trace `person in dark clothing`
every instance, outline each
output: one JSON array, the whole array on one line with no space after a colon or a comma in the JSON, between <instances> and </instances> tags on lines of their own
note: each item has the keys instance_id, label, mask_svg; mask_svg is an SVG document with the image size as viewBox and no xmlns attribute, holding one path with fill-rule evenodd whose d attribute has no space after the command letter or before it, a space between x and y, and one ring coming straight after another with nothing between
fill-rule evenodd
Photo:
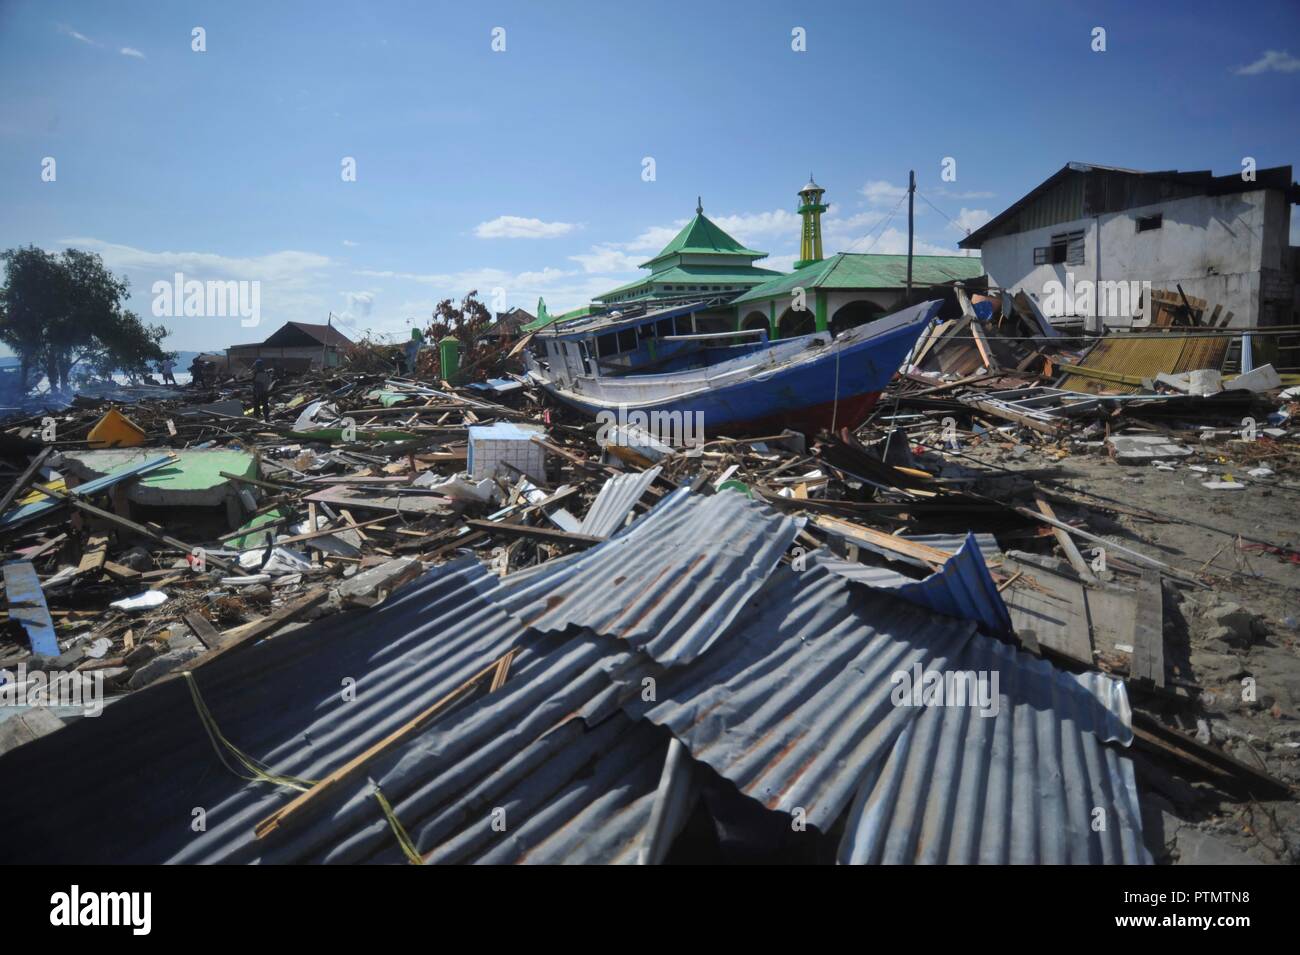
<instances>
[{"instance_id":1,"label":"person in dark clothing","mask_svg":"<svg viewBox=\"0 0 1300 955\"><path fill-rule=\"evenodd\" d=\"M261 358L255 360L253 368L253 392L254 414L264 420L269 419L270 415L269 399L272 383L272 377Z\"/></svg>"}]
</instances>

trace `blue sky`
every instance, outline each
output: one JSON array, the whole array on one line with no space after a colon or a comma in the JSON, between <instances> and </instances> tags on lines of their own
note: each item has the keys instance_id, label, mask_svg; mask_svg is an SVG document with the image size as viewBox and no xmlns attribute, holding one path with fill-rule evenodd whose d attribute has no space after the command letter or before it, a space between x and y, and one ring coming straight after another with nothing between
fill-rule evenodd
<instances>
[{"instance_id":1,"label":"blue sky","mask_svg":"<svg viewBox=\"0 0 1300 955\"><path fill-rule=\"evenodd\" d=\"M1300 163L1300 3L1229 3L877 2L440 3L436 2L0 2L0 245L92 249L133 282L133 308L150 318L152 282L181 270L189 279L260 281L262 328L241 328L238 318L167 318L172 349L209 348L262 338L285 320L323 322L331 311L354 338L366 330L405 337L409 319L425 320L437 300L474 288L533 311L539 294L558 312L628 280L692 213L699 194L708 214L748 245L771 252L770 267L788 268L797 250L796 191L811 170L827 192L826 252L905 249L905 209L885 223L914 167L920 189L945 215L917 201L918 251L955 253L961 232L995 214L1070 159L1141 169L1239 170L1244 155L1264 166ZM957 182L939 179L944 156L957 160ZM206 52L191 50L193 27L206 30ZM356 160L356 182L341 180L343 157ZM56 159L56 181L41 181L43 158ZM1106 52L1090 49L1097 26L1106 29ZM806 30L806 51L791 50L795 27ZM491 49L495 27L505 29L505 51ZM655 180L642 179L644 157L654 158Z\"/></svg>"}]
</instances>

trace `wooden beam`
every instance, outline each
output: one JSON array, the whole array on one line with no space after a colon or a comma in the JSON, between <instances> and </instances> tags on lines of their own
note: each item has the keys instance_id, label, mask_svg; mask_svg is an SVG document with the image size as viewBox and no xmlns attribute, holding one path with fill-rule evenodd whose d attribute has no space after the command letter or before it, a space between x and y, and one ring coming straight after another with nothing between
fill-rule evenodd
<instances>
[{"instance_id":1,"label":"wooden beam","mask_svg":"<svg viewBox=\"0 0 1300 955\"><path fill-rule=\"evenodd\" d=\"M1292 787L1270 775L1184 733L1167 727L1154 718L1140 711L1133 711L1132 724L1135 745L1145 750L1170 758L1199 770L1222 783L1231 783L1265 798L1281 796L1291 798L1295 795Z\"/></svg>"},{"instance_id":2,"label":"wooden beam","mask_svg":"<svg viewBox=\"0 0 1300 955\"><path fill-rule=\"evenodd\" d=\"M183 615L185 622L207 649L212 650L217 649L220 644L220 632L201 614L196 612Z\"/></svg>"},{"instance_id":3,"label":"wooden beam","mask_svg":"<svg viewBox=\"0 0 1300 955\"><path fill-rule=\"evenodd\" d=\"M0 500L0 515L4 514L9 508L17 497L31 481L36 473L52 452L54 448L46 447L34 457L27 467L8 489Z\"/></svg>"},{"instance_id":4,"label":"wooden beam","mask_svg":"<svg viewBox=\"0 0 1300 955\"><path fill-rule=\"evenodd\" d=\"M221 633L217 647L195 659L189 669L203 665L220 656L254 644L257 640L270 635L297 616L328 598L328 592L324 587L311 590L306 595L265 617L237 630ZM169 674L165 679L178 674Z\"/></svg>"},{"instance_id":5,"label":"wooden beam","mask_svg":"<svg viewBox=\"0 0 1300 955\"><path fill-rule=\"evenodd\" d=\"M605 542L606 538L577 534L555 529L520 524L509 522L474 519L464 520L463 525L491 534L503 533L535 539L550 543L564 543L582 546L591 546Z\"/></svg>"},{"instance_id":6,"label":"wooden beam","mask_svg":"<svg viewBox=\"0 0 1300 955\"><path fill-rule=\"evenodd\" d=\"M1092 572L1090 567L1067 532L1058 526L1053 526L1052 530L1055 537L1073 568L1083 581L1096 582L1097 578ZM1042 494L1036 491L1034 496L1037 507L1042 514L1054 521L1060 522L1050 504Z\"/></svg>"},{"instance_id":7,"label":"wooden beam","mask_svg":"<svg viewBox=\"0 0 1300 955\"><path fill-rule=\"evenodd\" d=\"M1137 587L1136 614L1134 634L1134 648L1131 659L1130 676L1137 679L1150 680L1158 689L1166 685L1163 630L1163 596L1159 576L1153 571L1144 571Z\"/></svg>"}]
</instances>

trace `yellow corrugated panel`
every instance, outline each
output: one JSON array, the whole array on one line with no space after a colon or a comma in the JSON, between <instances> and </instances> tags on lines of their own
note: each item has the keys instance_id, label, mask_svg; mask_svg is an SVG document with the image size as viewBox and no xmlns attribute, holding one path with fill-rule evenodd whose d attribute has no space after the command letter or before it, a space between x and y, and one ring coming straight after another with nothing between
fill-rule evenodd
<instances>
[{"instance_id":1,"label":"yellow corrugated panel","mask_svg":"<svg viewBox=\"0 0 1300 955\"><path fill-rule=\"evenodd\" d=\"M1082 367L1138 379L1150 379L1161 373L1171 374L1206 368L1220 370L1229 344L1229 338L1194 337L1171 335L1166 337L1132 338L1117 336L1105 338L1096 345L1081 363ZM1140 387L1076 375L1068 375L1059 386L1066 390L1089 393L1130 394L1140 392Z\"/></svg>"}]
</instances>

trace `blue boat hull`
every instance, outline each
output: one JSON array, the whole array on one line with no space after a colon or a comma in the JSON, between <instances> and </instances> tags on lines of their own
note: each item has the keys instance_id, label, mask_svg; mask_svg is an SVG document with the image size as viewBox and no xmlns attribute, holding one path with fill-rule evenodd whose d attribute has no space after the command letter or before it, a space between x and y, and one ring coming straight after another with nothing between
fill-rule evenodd
<instances>
[{"instance_id":1,"label":"blue boat hull","mask_svg":"<svg viewBox=\"0 0 1300 955\"><path fill-rule=\"evenodd\" d=\"M824 428L856 427L869 414L879 396L937 312L941 303L933 302L873 322L870 336L843 346L833 341L817 358L798 361L741 381L684 397L625 406L625 412L694 413L707 434L774 433L788 427L811 435ZM586 400L575 392L547 388L556 398L590 416L610 410L609 405Z\"/></svg>"}]
</instances>

